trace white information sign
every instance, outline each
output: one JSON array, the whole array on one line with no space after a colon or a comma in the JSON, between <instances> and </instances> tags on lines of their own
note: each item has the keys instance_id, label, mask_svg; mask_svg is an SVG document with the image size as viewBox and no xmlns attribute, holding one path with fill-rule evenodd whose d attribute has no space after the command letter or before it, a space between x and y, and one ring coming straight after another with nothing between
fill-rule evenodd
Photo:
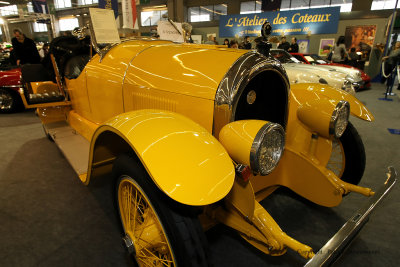
<instances>
[{"instance_id":1,"label":"white information sign","mask_svg":"<svg viewBox=\"0 0 400 267\"><path fill-rule=\"evenodd\" d=\"M191 37L193 41L193 43L197 44L201 44L202 42L202 35L191 35Z\"/></svg>"},{"instance_id":2,"label":"white information sign","mask_svg":"<svg viewBox=\"0 0 400 267\"><path fill-rule=\"evenodd\" d=\"M117 26L114 15L114 11L109 9L89 8L91 19L95 37L97 43L105 43L107 44L120 43L120 38L118 32Z\"/></svg>"},{"instance_id":3,"label":"white information sign","mask_svg":"<svg viewBox=\"0 0 400 267\"><path fill-rule=\"evenodd\" d=\"M158 23L157 32L160 37L160 39L173 41L176 42L184 42L183 35L182 27L181 23L174 23L179 32L178 32L172 24L168 21L159 21Z\"/></svg>"}]
</instances>

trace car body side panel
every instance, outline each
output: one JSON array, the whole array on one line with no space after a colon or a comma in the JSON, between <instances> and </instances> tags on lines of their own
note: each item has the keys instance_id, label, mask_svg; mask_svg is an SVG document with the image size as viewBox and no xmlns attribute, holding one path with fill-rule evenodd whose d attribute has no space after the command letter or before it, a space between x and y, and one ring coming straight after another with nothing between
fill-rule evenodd
<instances>
[{"instance_id":1,"label":"car body side panel","mask_svg":"<svg viewBox=\"0 0 400 267\"><path fill-rule=\"evenodd\" d=\"M0 87L11 86L20 86L21 84L21 70L18 66L18 68L12 69L10 70L0 71Z\"/></svg>"},{"instance_id":2,"label":"car body side panel","mask_svg":"<svg viewBox=\"0 0 400 267\"><path fill-rule=\"evenodd\" d=\"M68 94L71 100L72 106L75 112L83 117L88 119L92 118L91 110L88 95L88 90L86 86L86 78L85 71L84 69L77 79L69 79L65 78L65 82Z\"/></svg>"},{"instance_id":3,"label":"car body side panel","mask_svg":"<svg viewBox=\"0 0 400 267\"><path fill-rule=\"evenodd\" d=\"M190 110L194 107L184 106L190 103L181 95L214 101L216 91L220 82L232 64L242 55L249 51L220 48L216 46L194 45L177 45L167 41L138 41L132 42L128 41L116 47L112 48L100 62L98 55L92 58L85 68L87 81L88 95L90 101L91 115L88 119L95 123L101 123L118 114L142 107L137 103L154 103L147 98L159 94L158 101L153 108L159 108L167 110L174 110L171 106L177 105L177 112ZM212 115L208 114L203 126L209 129ZM198 112L193 119L199 121L202 116ZM209 108L209 101L198 101L200 105L206 104ZM199 106L198 108L199 112L203 110L213 110ZM198 62L206 62L210 64L198 64Z\"/></svg>"},{"instance_id":4,"label":"car body side panel","mask_svg":"<svg viewBox=\"0 0 400 267\"><path fill-rule=\"evenodd\" d=\"M184 204L197 206L210 204L220 200L228 194L233 185L235 174L233 162L224 148L210 133L198 124L180 114L164 111L147 109L120 114L108 121L97 129L91 143L91 151L94 151L98 140L104 140L111 134L116 134L130 145L157 186L164 192L173 199ZM89 166L102 161L102 156L96 156L96 152L90 155ZM85 183L89 183L92 169L89 168L88 178Z\"/></svg>"},{"instance_id":5,"label":"car body side panel","mask_svg":"<svg viewBox=\"0 0 400 267\"><path fill-rule=\"evenodd\" d=\"M171 43L166 41L136 41L134 42L126 42L111 49L101 61L99 55L95 55L85 67L87 83L88 96L90 101L91 115L88 119L95 123L101 123L119 114L124 112L122 86L129 63L135 56L145 49L153 45Z\"/></svg>"},{"instance_id":6,"label":"car body side panel","mask_svg":"<svg viewBox=\"0 0 400 267\"><path fill-rule=\"evenodd\" d=\"M124 105L126 111L130 111L150 108L170 111L185 115L187 117L198 123L211 133L213 125L213 117L214 101L212 100L194 97L182 94L178 94L156 89L150 89L146 87L132 84L133 81L127 79L124 85Z\"/></svg>"}]
</instances>

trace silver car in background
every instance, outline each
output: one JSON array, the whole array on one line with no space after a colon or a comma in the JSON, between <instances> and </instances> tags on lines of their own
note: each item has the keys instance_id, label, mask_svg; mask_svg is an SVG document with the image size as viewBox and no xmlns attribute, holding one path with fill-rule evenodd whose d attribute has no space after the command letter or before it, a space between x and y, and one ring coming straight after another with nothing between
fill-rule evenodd
<instances>
[{"instance_id":1,"label":"silver car in background","mask_svg":"<svg viewBox=\"0 0 400 267\"><path fill-rule=\"evenodd\" d=\"M271 49L270 54L282 63L287 73L291 84L300 83L316 83L327 84L336 88L342 89L355 96L355 88L362 83L361 73L359 70L340 67L332 67L328 65L316 65L304 64L283 49Z\"/></svg>"}]
</instances>

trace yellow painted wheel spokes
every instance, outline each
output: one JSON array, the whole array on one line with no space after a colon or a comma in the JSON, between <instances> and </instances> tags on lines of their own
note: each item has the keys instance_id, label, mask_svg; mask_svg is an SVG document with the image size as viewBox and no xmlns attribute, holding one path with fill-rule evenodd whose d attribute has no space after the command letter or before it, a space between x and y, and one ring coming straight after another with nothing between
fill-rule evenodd
<instances>
[{"instance_id":1,"label":"yellow painted wheel spokes","mask_svg":"<svg viewBox=\"0 0 400 267\"><path fill-rule=\"evenodd\" d=\"M332 141L332 151L331 156L326 167L334 173L340 178L341 178L345 169L345 155L344 150L342 144L339 140L335 139L337 140Z\"/></svg>"},{"instance_id":2,"label":"yellow painted wheel spokes","mask_svg":"<svg viewBox=\"0 0 400 267\"><path fill-rule=\"evenodd\" d=\"M147 197L137 185L129 179L124 179L119 186L118 196L121 218L126 233L132 240L135 248L137 261L140 266L175 266L173 256L164 231L160 221L149 201Z\"/></svg>"}]
</instances>

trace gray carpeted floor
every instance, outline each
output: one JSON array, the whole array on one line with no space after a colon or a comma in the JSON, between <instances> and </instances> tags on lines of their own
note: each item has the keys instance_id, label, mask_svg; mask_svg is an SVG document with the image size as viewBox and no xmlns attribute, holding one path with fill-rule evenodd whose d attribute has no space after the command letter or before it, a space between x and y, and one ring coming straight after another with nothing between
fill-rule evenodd
<instances>
[{"instance_id":1,"label":"gray carpeted floor","mask_svg":"<svg viewBox=\"0 0 400 267\"><path fill-rule=\"evenodd\" d=\"M0 197L0 266L128 266L134 263L127 257L120 238L120 227L111 203L112 193L99 183L89 187L82 185L74 172L54 143L45 137L39 120L32 110L20 113L0 115ZM266 199L262 203L286 233L318 250L365 201L365 197L354 194L347 196L339 207L331 208L320 207L296 196L288 190L283 189ZM372 90L364 91L357 94L375 116L375 122L369 123L356 119L351 119L363 138L367 154L367 167L361 185L376 188L384 182L386 166L393 165L400 171L400 135L391 135L386 128L400 129L400 99L396 96L390 97L393 101L383 101L377 99L383 97L384 89L381 84L373 84ZM400 245L400 206L399 185L397 185L339 261L336 266L353 266L359 264L371 266L398 266L400 262L398 251ZM306 262L294 252L290 251L283 256L271 257L263 254L246 243L233 231L223 226L218 226L207 232L211 252L211 256L215 266L301 266Z\"/></svg>"}]
</instances>

